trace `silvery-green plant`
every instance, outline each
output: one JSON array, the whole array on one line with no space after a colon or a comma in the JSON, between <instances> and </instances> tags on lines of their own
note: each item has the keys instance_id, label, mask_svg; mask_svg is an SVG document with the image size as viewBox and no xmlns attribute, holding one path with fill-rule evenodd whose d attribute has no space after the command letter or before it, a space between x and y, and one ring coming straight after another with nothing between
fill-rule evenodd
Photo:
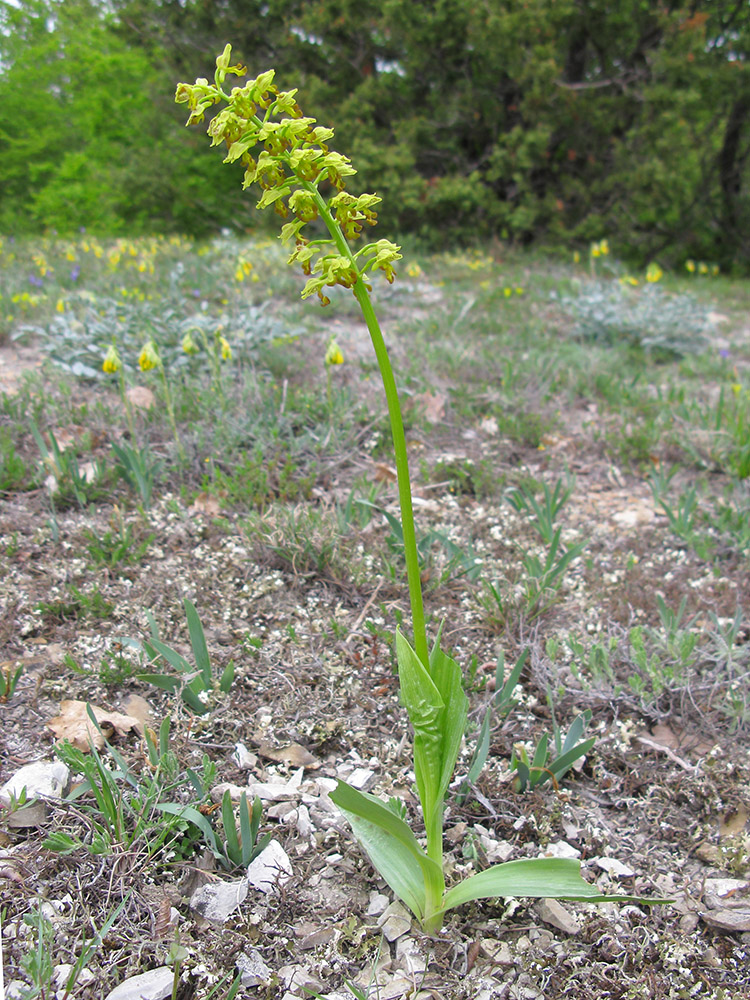
<instances>
[{"instance_id":1,"label":"silvery-green plant","mask_svg":"<svg viewBox=\"0 0 750 1000\"><path fill-rule=\"evenodd\" d=\"M426 630L405 436L397 388L384 338L370 297L370 277L378 269L392 283L401 248L386 239L368 243L356 250L351 246L365 227L376 224L377 195L353 195L345 190L345 180L356 172L348 158L328 147L334 132L302 114L294 91L278 91L272 69L226 92L226 76L246 76L246 67L230 64L231 46L227 45L217 60L213 84L204 78L177 86L176 101L190 106L189 124L203 122L206 113L221 105L206 128L214 144L226 147L225 163L239 162L245 169L243 188L257 183L262 191L258 208L272 207L285 220L280 237L285 242L295 241L288 263L298 263L308 279L301 296L317 294L322 304L328 304L327 288L338 285L353 291L369 332L384 385L394 449L411 615L412 642L397 628L396 647L401 695L414 731L414 771L425 826L426 846L422 845L405 819L405 803L393 798L387 803L340 780L330 797L343 812L377 870L400 899L410 908L427 932L437 933L448 910L471 900L501 896L603 900L597 889L583 880L576 860L554 858L518 860L491 867L447 889L443 865L443 821L445 800L466 727L467 701L458 664L440 648L440 635L430 649ZM320 219L328 233L328 238L308 238L305 226Z\"/></svg>"},{"instance_id":2,"label":"silvery-green plant","mask_svg":"<svg viewBox=\"0 0 750 1000\"><path fill-rule=\"evenodd\" d=\"M560 305L574 320L573 334L580 339L601 344L620 344L638 346L645 350L677 356L698 352L703 349L714 327L708 310L691 296L671 294L651 283L642 288L623 287L619 281L593 280L580 283L575 295L559 296Z\"/></svg>"}]
</instances>

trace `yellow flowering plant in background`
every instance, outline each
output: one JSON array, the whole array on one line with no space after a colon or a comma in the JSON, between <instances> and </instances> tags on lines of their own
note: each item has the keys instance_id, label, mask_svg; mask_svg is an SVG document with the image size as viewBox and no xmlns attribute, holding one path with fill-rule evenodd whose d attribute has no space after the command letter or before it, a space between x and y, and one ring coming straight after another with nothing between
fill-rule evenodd
<instances>
[{"instance_id":1,"label":"yellow flowering plant in background","mask_svg":"<svg viewBox=\"0 0 750 1000\"><path fill-rule=\"evenodd\" d=\"M650 262L646 271L646 281L651 284L659 282L663 276L663 271L657 262Z\"/></svg>"}]
</instances>

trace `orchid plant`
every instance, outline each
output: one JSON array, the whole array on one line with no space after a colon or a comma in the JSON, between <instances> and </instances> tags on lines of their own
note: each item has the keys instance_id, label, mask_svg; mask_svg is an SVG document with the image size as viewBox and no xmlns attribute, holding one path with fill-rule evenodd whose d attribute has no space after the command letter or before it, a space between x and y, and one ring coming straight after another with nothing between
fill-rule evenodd
<instances>
[{"instance_id":1,"label":"orchid plant","mask_svg":"<svg viewBox=\"0 0 750 1000\"><path fill-rule=\"evenodd\" d=\"M597 901L608 899L581 877L579 863L569 858L523 859L496 865L446 889L443 861L443 824L445 800L465 730L468 709L459 664L441 649L439 634L430 650L426 629L405 436L397 388L385 341L370 297L372 272L381 271L393 283L396 262L401 259L400 247L385 239L352 248L365 226L376 225L377 194L349 194L344 182L356 172L349 159L329 147L334 132L302 114L294 91L278 91L272 69L226 92L226 76L244 77L248 71L241 65L231 65L231 45L227 45L217 60L213 84L203 78L177 86L176 101L190 106L188 125L202 122L207 112L212 114L207 129L213 145L226 147L225 163L239 162L245 169L243 189L257 183L262 192L257 208L272 207L284 221L280 239L295 244L288 261L299 264L307 279L301 297L317 294L323 306L330 302L325 289L338 285L353 291L367 326L382 377L393 440L411 616L412 643L397 629L396 646L401 695L414 731L414 770L426 833L426 847L422 845L405 819L405 803L394 798L387 803L340 780L330 797L346 817L373 864L397 896L410 908L427 932L437 933L447 911L471 900L494 897L551 897ZM308 237L305 228L316 220L323 222L328 237Z\"/></svg>"}]
</instances>

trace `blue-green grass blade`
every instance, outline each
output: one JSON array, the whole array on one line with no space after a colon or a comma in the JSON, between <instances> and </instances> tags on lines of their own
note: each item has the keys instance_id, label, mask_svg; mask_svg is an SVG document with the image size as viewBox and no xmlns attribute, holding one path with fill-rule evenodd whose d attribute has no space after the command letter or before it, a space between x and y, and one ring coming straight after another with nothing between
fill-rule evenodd
<instances>
[{"instance_id":1,"label":"blue-green grass blade","mask_svg":"<svg viewBox=\"0 0 750 1000\"><path fill-rule=\"evenodd\" d=\"M596 737L591 737L571 749L555 760L549 763L548 769L553 772L556 778L561 778L570 768L574 762L587 753L594 745L596 741Z\"/></svg>"}]
</instances>

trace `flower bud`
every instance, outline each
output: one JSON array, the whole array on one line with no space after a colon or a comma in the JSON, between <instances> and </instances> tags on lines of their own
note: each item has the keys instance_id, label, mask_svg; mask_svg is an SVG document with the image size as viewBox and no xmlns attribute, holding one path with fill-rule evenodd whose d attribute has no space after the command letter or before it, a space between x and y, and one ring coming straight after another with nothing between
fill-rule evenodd
<instances>
[{"instance_id":1,"label":"flower bud","mask_svg":"<svg viewBox=\"0 0 750 1000\"><path fill-rule=\"evenodd\" d=\"M159 367L161 363L154 341L150 339L143 347L139 355L138 362L139 366L142 371L146 371Z\"/></svg>"},{"instance_id":2,"label":"flower bud","mask_svg":"<svg viewBox=\"0 0 750 1000\"><path fill-rule=\"evenodd\" d=\"M335 339L332 339L328 345L325 357L325 362L327 366L344 364L344 357L342 352Z\"/></svg>"},{"instance_id":3,"label":"flower bud","mask_svg":"<svg viewBox=\"0 0 750 1000\"><path fill-rule=\"evenodd\" d=\"M108 347L102 366L102 370L106 373L114 373L121 369L122 363L115 345L113 344Z\"/></svg>"},{"instance_id":4,"label":"flower bud","mask_svg":"<svg viewBox=\"0 0 750 1000\"><path fill-rule=\"evenodd\" d=\"M199 353L199 347L194 340L190 332L187 332L183 338L181 344L183 352L189 355L194 355Z\"/></svg>"}]
</instances>

